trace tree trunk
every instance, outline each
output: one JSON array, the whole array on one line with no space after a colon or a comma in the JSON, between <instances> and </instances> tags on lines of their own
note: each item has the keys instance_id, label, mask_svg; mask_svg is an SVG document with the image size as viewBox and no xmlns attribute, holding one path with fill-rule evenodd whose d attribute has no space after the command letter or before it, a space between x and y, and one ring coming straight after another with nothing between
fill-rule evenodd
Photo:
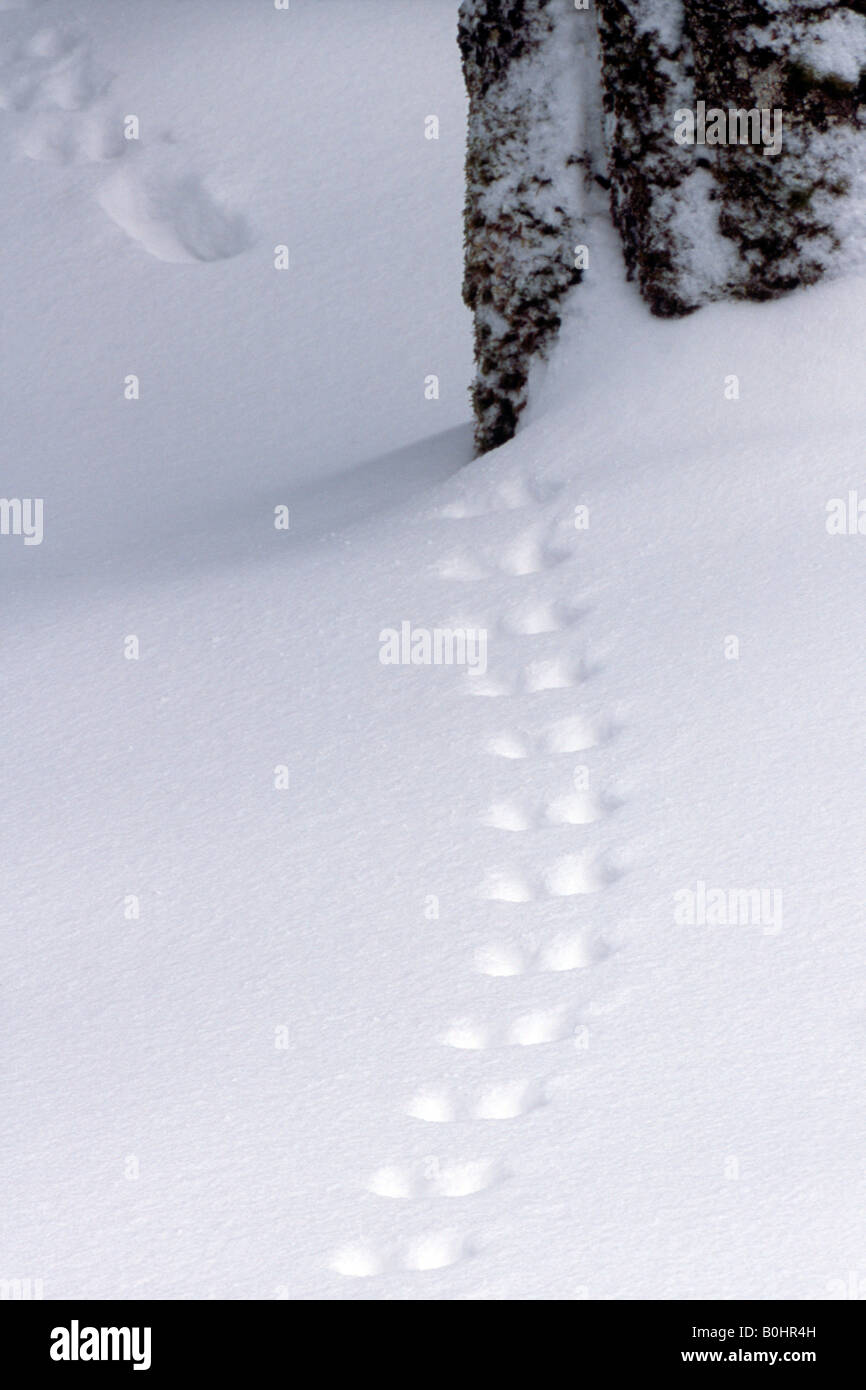
<instances>
[{"instance_id":1,"label":"tree trunk","mask_svg":"<svg viewBox=\"0 0 866 1390\"><path fill-rule=\"evenodd\" d=\"M477 374L473 390L479 452L510 439L525 405L530 368L548 350L560 325L562 298L581 279L571 254L581 235L582 188L593 172L609 179L612 217L621 238L627 269L653 313L675 318L719 298L769 299L840 270L861 254L866 164L866 0L847 5L828 0L596 0L592 13L574 11L574 0L462 0L459 39L470 100L464 297L474 313ZM781 147L775 152L764 137L745 143L678 143L678 118L701 105L708 112L766 112L771 124L781 116ZM588 56L597 54L598 73L588 71Z\"/></svg>"},{"instance_id":2,"label":"tree trunk","mask_svg":"<svg viewBox=\"0 0 866 1390\"><path fill-rule=\"evenodd\" d=\"M813 282L843 260L845 201L864 156L857 111L863 98L859 66L866 62L866 20L850 6L766 0L686 0L651 6L653 20L639 20L646 0L598 0L605 109L615 118L609 145L613 217L622 237L628 266L654 313L681 314L713 299L735 297L762 300ZM677 109L695 110L699 101L709 110L759 110L782 115L782 149L770 154L762 143L676 146L674 135Z\"/></svg>"},{"instance_id":3,"label":"tree trunk","mask_svg":"<svg viewBox=\"0 0 866 1390\"><path fill-rule=\"evenodd\" d=\"M569 0L465 0L460 9L459 40L470 104L466 172L464 300L474 313L476 376L473 388L477 450L482 453L509 440L526 401L528 375L533 358L544 352L560 325L560 300L582 277L575 265L574 247L580 240L580 194L583 172L579 104L573 80L577 40L574 9Z\"/></svg>"}]
</instances>

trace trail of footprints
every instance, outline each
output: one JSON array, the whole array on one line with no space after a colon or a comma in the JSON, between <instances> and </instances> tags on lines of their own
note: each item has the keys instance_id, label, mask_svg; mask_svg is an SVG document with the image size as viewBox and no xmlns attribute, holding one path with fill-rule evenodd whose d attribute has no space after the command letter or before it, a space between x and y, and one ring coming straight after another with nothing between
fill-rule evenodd
<instances>
[{"instance_id":1,"label":"trail of footprints","mask_svg":"<svg viewBox=\"0 0 866 1390\"><path fill-rule=\"evenodd\" d=\"M438 567L439 576L446 580L474 582L496 575L514 577L527 577L554 568L571 558L572 552L565 539L557 534L549 535L541 527L533 526L504 549L499 547L460 549L446 557Z\"/></svg>"},{"instance_id":2,"label":"trail of footprints","mask_svg":"<svg viewBox=\"0 0 866 1390\"><path fill-rule=\"evenodd\" d=\"M252 243L246 219L210 191L167 131L148 142L146 131L139 139L127 138L126 114L110 100L115 76L96 61L88 37L74 24L41 24L39 18L39 0L0 0L0 111L27 117L19 143L22 154L33 160L68 166L112 164L118 166L96 195L105 213L131 240L157 259L173 263L211 261L236 256Z\"/></svg>"},{"instance_id":3,"label":"trail of footprints","mask_svg":"<svg viewBox=\"0 0 866 1390\"><path fill-rule=\"evenodd\" d=\"M521 1121L549 1104L553 1089L549 1079L515 1077L492 1085L426 1087L413 1094L405 1113L425 1126L473 1127ZM572 1043L585 1024L581 1011L568 1001L542 1007L518 1009L503 1018L501 1008L486 1018L458 1017L447 1023L437 1039L441 1047L467 1053L542 1048ZM586 928L577 927L539 941L513 932L476 947L472 964L477 975L498 981L571 974L601 964L612 952ZM429 1157L413 1165L381 1167L369 1177L367 1191L385 1200L426 1203L471 1198L507 1182L510 1170L501 1160L481 1157L450 1164ZM510 865L489 867L477 891L480 900L520 906L541 898L562 898L599 892L620 875L617 866L601 855L571 852L554 858L545 870L527 873ZM450 1267L479 1253L474 1241L462 1231L450 1227L428 1233L401 1247L380 1248L361 1244L343 1249L332 1259L332 1268L345 1277L363 1278L400 1271L429 1271ZM479 823L506 836L593 824L615 811L618 800L603 793L573 790L538 801L517 797L496 801L479 813ZM542 525L533 525L507 548L452 552L438 569L441 576L462 584L498 576L523 577L557 566L570 556L555 526L550 537ZM508 761L581 753L607 741L615 731L613 721L592 723L577 714L551 720L535 733L517 724L492 735L484 746L491 757ZM562 654L531 660L506 675L466 675L468 694L508 699L579 687L594 671L588 658ZM585 615L578 605L535 597L512 605L497 622L477 624L508 639L572 632ZM551 502L558 491L515 480L504 480L485 502L456 502L444 507L437 516L449 522ZM590 1004L586 1016L605 1012Z\"/></svg>"},{"instance_id":4,"label":"trail of footprints","mask_svg":"<svg viewBox=\"0 0 866 1390\"><path fill-rule=\"evenodd\" d=\"M520 832L547 825L586 825L595 823L616 808L617 802L612 796L580 791L576 791L552 798L543 804L534 804L514 799L492 803L479 817L481 823L492 828L510 832Z\"/></svg>"},{"instance_id":5,"label":"trail of footprints","mask_svg":"<svg viewBox=\"0 0 866 1390\"><path fill-rule=\"evenodd\" d=\"M212 195L165 132L149 149L125 138L122 111L109 103L114 77L95 60L88 37L73 26L39 24L39 0L0 0L0 111L27 118L19 146L28 158L60 165L116 164L117 169L97 195L104 211L128 237L157 259L169 262L211 261L236 255L251 243L246 220ZM407 1102L406 1115L424 1125L499 1124L521 1120L549 1103L545 1081L516 1078L488 1086L421 1090ZM508 547L457 548L442 559L439 575L461 587L486 580L508 581L541 574L566 562L573 552L563 527L528 526ZM381 1168L371 1175L367 1190L382 1200L432 1202L469 1200L508 1181L508 1168L500 1161L481 1157L448 1164L430 1157L415 1165ZM454 1019L439 1036L444 1048L472 1052L552 1046L569 1042L581 1022L577 1010L568 1005L516 1011L511 1019ZM473 966L480 976L501 979L573 972L598 964L608 952L584 931L574 931L541 944L508 938L490 942L476 950ZM422 1272L446 1268L477 1253L472 1239L449 1227L424 1234L402 1247L347 1246L333 1257L332 1268L345 1277L364 1278L401 1270ZM490 869L478 893L491 902L522 904L542 896L562 897L599 891L616 876L616 867L586 855L562 855L539 875L529 876L508 866ZM559 655L533 659L506 675L467 675L467 691L477 698L508 699L579 688L594 672L588 658ZM480 816L491 829L517 834L545 827L588 825L609 813L614 803L590 793L565 793L537 806L515 799L493 803ZM581 752L610 737L612 726L594 728L573 714L548 724L539 735L514 726L491 736L486 747L492 757L508 760ZM512 605L490 629L509 640L572 632L584 615L576 605L534 597ZM517 478L501 480L487 499L449 503L438 516L450 522L551 504L559 490ZM10 31L5 15L12 10L24 12Z\"/></svg>"}]
</instances>

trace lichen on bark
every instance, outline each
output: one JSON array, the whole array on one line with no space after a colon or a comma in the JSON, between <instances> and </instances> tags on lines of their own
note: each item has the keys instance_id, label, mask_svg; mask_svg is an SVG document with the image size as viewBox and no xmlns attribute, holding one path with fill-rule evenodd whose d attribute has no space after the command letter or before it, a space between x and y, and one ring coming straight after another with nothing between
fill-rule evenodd
<instances>
[{"instance_id":1,"label":"lichen on bark","mask_svg":"<svg viewBox=\"0 0 866 1390\"><path fill-rule=\"evenodd\" d=\"M464 299L474 315L476 374L472 389L478 452L484 452L509 440L525 405L530 364L545 352L560 326L562 297L582 278L574 263L574 245L580 241L580 192L585 164L581 141L578 95L573 86L576 17L570 0L464 0L459 15L459 39L470 106L466 167Z\"/></svg>"},{"instance_id":2,"label":"lichen on bark","mask_svg":"<svg viewBox=\"0 0 866 1390\"><path fill-rule=\"evenodd\" d=\"M719 298L768 300L866 259L866 0L594 0L593 11L575 12L573 0L462 0L458 31L470 104L466 173L464 298L474 314L476 369L473 393L478 451L483 452L510 439L525 408L530 370L547 354L560 326L564 298L582 277L570 254L584 236L585 189L593 177L609 184L612 220L620 235L627 270L654 314L676 318ZM675 137L678 111L695 111L701 102L706 110L782 113L782 148L771 154L767 141L681 145Z\"/></svg>"},{"instance_id":3,"label":"lichen on bark","mask_svg":"<svg viewBox=\"0 0 866 1390\"><path fill-rule=\"evenodd\" d=\"M610 116L608 146L613 190L612 212L623 239L627 265L654 313L676 315L718 298L767 299L812 282L842 263L852 188L864 169L864 67L866 63L866 7L798 0L657 0L598 0L604 104ZM694 109L699 101L708 109L780 111L784 136L779 154L755 143L676 147L673 137L675 107Z\"/></svg>"}]
</instances>

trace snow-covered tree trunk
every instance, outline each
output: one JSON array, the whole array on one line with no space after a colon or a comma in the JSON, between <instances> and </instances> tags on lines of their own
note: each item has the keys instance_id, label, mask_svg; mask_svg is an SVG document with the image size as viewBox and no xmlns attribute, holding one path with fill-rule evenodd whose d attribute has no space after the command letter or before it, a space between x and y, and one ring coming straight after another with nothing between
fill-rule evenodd
<instances>
[{"instance_id":1,"label":"snow-covered tree trunk","mask_svg":"<svg viewBox=\"0 0 866 1390\"><path fill-rule=\"evenodd\" d=\"M691 311L705 291L705 261L703 244L712 221L710 179L691 148L676 143L674 113L695 103L691 53L681 3L649 0L598 0L598 23L601 55L605 137L613 219L621 238L628 271L655 313L671 317Z\"/></svg>"},{"instance_id":2,"label":"snow-covered tree trunk","mask_svg":"<svg viewBox=\"0 0 866 1390\"><path fill-rule=\"evenodd\" d=\"M781 151L774 156L755 144L716 147L712 171L718 192L720 230L735 251L734 272L719 288L752 299L767 298L813 282L827 272L843 268L850 253L851 216L858 211L850 196L866 168L866 110L861 76L866 57L866 5L808 0L732 0L720 7L715 0L686 0L687 21L694 54L696 95L711 107L755 108L779 112L783 123Z\"/></svg>"},{"instance_id":3,"label":"snow-covered tree trunk","mask_svg":"<svg viewBox=\"0 0 866 1390\"><path fill-rule=\"evenodd\" d=\"M572 0L462 0L458 36L470 103L466 174L464 299L474 314L477 375L473 387L477 449L482 453L510 439L524 405L531 362L545 350L560 325L560 301L581 278L574 246L580 243L580 213L585 144L581 129L581 107L574 80L579 21Z\"/></svg>"},{"instance_id":4,"label":"snow-covered tree trunk","mask_svg":"<svg viewBox=\"0 0 866 1390\"><path fill-rule=\"evenodd\" d=\"M807 0L607 0L597 0L614 219L622 237L628 267L655 313L676 315L723 296L765 299L814 281L841 263L853 208L850 195L864 168L861 72L866 60L866 20L856 6ZM677 111L697 111L701 103L708 118L715 111L757 112L780 137L732 143L730 129L706 131L707 143L676 144Z\"/></svg>"},{"instance_id":5,"label":"snow-covered tree trunk","mask_svg":"<svg viewBox=\"0 0 866 1390\"><path fill-rule=\"evenodd\" d=\"M581 235L582 187L587 176L603 173L610 183L612 219L621 237L627 268L654 314L677 317L719 298L769 299L863 259L866 195L866 0L604 0L584 0L589 14L570 0L462 0L459 38L471 106L467 166L465 299L475 314L477 374L473 391L480 452L508 440L525 405L530 366L547 351L559 327L563 297L581 277L570 254ZM695 121L691 143L682 121L689 112ZM594 132L603 130L602 154Z\"/></svg>"}]
</instances>

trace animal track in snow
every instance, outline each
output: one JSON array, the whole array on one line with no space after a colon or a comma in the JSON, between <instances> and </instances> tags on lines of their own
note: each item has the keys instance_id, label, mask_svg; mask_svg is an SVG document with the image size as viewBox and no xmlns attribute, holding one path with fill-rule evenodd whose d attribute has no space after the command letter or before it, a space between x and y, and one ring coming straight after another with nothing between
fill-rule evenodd
<instances>
[{"instance_id":1,"label":"animal track in snow","mask_svg":"<svg viewBox=\"0 0 866 1390\"><path fill-rule=\"evenodd\" d=\"M445 1268L473 1255L474 1249L470 1240L462 1233L452 1230L442 1230L425 1234L410 1242L404 1250L382 1250L366 1245L348 1246L337 1252L331 1262L331 1269L345 1277L366 1278L400 1270L424 1272Z\"/></svg>"},{"instance_id":2,"label":"animal track in snow","mask_svg":"<svg viewBox=\"0 0 866 1390\"><path fill-rule=\"evenodd\" d=\"M493 1045L490 1030L483 1025L470 1020L460 1020L452 1023L443 1034L441 1040L443 1044L460 1050L484 1050Z\"/></svg>"},{"instance_id":3,"label":"animal track in snow","mask_svg":"<svg viewBox=\"0 0 866 1390\"><path fill-rule=\"evenodd\" d=\"M22 151L30 158L64 165L105 162L128 152L129 156L97 196L100 205L115 224L156 259L173 263L207 262L233 257L248 248L252 240L245 218L209 189L196 172L187 166L167 136L150 148L134 148L125 140L121 119L108 113L89 110L106 95L114 76L95 62L88 39L70 28L46 25L28 37L7 45L0 56L0 109L37 112L33 125L23 134Z\"/></svg>"},{"instance_id":4,"label":"animal track in snow","mask_svg":"<svg viewBox=\"0 0 866 1390\"><path fill-rule=\"evenodd\" d=\"M478 1119L503 1120L518 1118L546 1104L546 1094L541 1084L533 1081L513 1081L492 1087L482 1095L476 1106L474 1113Z\"/></svg>"},{"instance_id":5,"label":"animal track in snow","mask_svg":"<svg viewBox=\"0 0 866 1390\"><path fill-rule=\"evenodd\" d=\"M448 1091L421 1091L410 1102L406 1110L410 1116L427 1122L450 1123L475 1119L507 1119L518 1118L546 1104L547 1097L543 1083L529 1080L517 1080L487 1088L474 1100L466 1100Z\"/></svg>"},{"instance_id":6,"label":"animal track in snow","mask_svg":"<svg viewBox=\"0 0 866 1390\"><path fill-rule=\"evenodd\" d=\"M99 201L104 211L130 238L157 259L171 263L207 262L234 257L249 247L251 239L246 220L209 191L201 179L171 156L169 143L165 142L152 151L139 153L134 162L121 168L100 192Z\"/></svg>"},{"instance_id":7,"label":"animal track in snow","mask_svg":"<svg viewBox=\"0 0 866 1390\"><path fill-rule=\"evenodd\" d=\"M527 533L502 551L499 556L497 566L501 573L517 577L529 576L554 567L570 557L572 552L560 545L558 546L544 541L538 532L533 530Z\"/></svg>"},{"instance_id":8,"label":"animal track in snow","mask_svg":"<svg viewBox=\"0 0 866 1390\"><path fill-rule=\"evenodd\" d=\"M440 518L448 520L468 519L486 515L510 511L534 505L545 505L553 501L562 489L560 484L537 481L517 477L500 481L495 488L482 497L457 499L444 505L437 514Z\"/></svg>"},{"instance_id":9,"label":"animal track in snow","mask_svg":"<svg viewBox=\"0 0 866 1390\"><path fill-rule=\"evenodd\" d=\"M494 941L478 949L475 954L475 966L479 973L492 977L501 978L538 973L558 973L589 968L610 957L611 951L605 943L595 940L588 931L583 931L557 934L549 943L538 947L529 946L522 942L509 940Z\"/></svg>"},{"instance_id":10,"label":"animal track in snow","mask_svg":"<svg viewBox=\"0 0 866 1390\"><path fill-rule=\"evenodd\" d=\"M511 605L500 617L490 612L458 610L452 613L445 627L455 630L477 631L482 630L507 638L550 635L570 630L584 620L588 610L572 601L545 600L534 598ZM472 578L484 577L478 567Z\"/></svg>"},{"instance_id":11,"label":"animal track in snow","mask_svg":"<svg viewBox=\"0 0 866 1390\"><path fill-rule=\"evenodd\" d=\"M488 1026L469 1020L456 1020L443 1035L441 1041L447 1046L462 1050L486 1050L492 1048L510 1046L531 1046L558 1042L573 1037L578 1017L572 1008L548 1008L525 1012L508 1024Z\"/></svg>"},{"instance_id":12,"label":"animal track in snow","mask_svg":"<svg viewBox=\"0 0 866 1390\"><path fill-rule=\"evenodd\" d=\"M524 577L553 568L572 556L573 550L563 542L545 538L544 532L539 527L534 527L509 544L497 547L482 547L481 551L459 551L445 558L439 565L440 577L451 580L475 581L498 574L514 577Z\"/></svg>"},{"instance_id":13,"label":"animal track in snow","mask_svg":"<svg viewBox=\"0 0 866 1390\"><path fill-rule=\"evenodd\" d=\"M410 1116L429 1123L453 1123L458 1117L455 1103L449 1092L443 1090L421 1091L410 1101L407 1111Z\"/></svg>"},{"instance_id":14,"label":"animal track in snow","mask_svg":"<svg viewBox=\"0 0 866 1390\"><path fill-rule=\"evenodd\" d=\"M543 875L544 882L549 894L554 897L564 897L596 893L619 878L619 872L606 861L595 855L567 855L556 861Z\"/></svg>"},{"instance_id":15,"label":"animal track in snow","mask_svg":"<svg viewBox=\"0 0 866 1390\"><path fill-rule=\"evenodd\" d=\"M522 670L498 675L468 671L465 678L467 691L474 696L500 698L512 695L532 694L555 690L573 688L581 684L588 678L591 669L584 660L557 656L547 659L530 662Z\"/></svg>"},{"instance_id":16,"label":"animal track in snow","mask_svg":"<svg viewBox=\"0 0 866 1390\"><path fill-rule=\"evenodd\" d=\"M540 751L557 754L581 752L598 745L610 736L609 730L594 727L579 716L572 716L553 723L544 730L538 741Z\"/></svg>"},{"instance_id":17,"label":"animal track in snow","mask_svg":"<svg viewBox=\"0 0 866 1390\"><path fill-rule=\"evenodd\" d=\"M563 855L538 876L531 878L515 868L497 868L488 870L478 892L480 898L489 901L519 904L544 896L556 898L590 894L600 891L618 879L621 871L596 853Z\"/></svg>"},{"instance_id":18,"label":"animal track in snow","mask_svg":"<svg viewBox=\"0 0 866 1390\"><path fill-rule=\"evenodd\" d=\"M411 1167L388 1167L377 1170L368 1182L368 1190L379 1196L401 1200L431 1197L461 1198L475 1195L500 1183L507 1175L504 1166L496 1160L476 1160L446 1165L430 1159Z\"/></svg>"},{"instance_id":19,"label":"animal track in snow","mask_svg":"<svg viewBox=\"0 0 866 1390\"><path fill-rule=\"evenodd\" d=\"M507 1039L508 1044L522 1047L556 1043L573 1037L577 1019L574 1009L564 1008L538 1009L522 1014L509 1025Z\"/></svg>"},{"instance_id":20,"label":"animal track in snow","mask_svg":"<svg viewBox=\"0 0 866 1390\"><path fill-rule=\"evenodd\" d=\"M0 59L0 108L13 111L46 110L80 111L90 106L104 95L113 81L113 74L100 67L93 58L89 41L74 31L58 27L45 27L13 47L7 48Z\"/></svg>"},{"instance_id":21,"label":"animal track in snow","mask_svg":"<svg viewBox=\"0 0 866 1390\"><path fill-rule=\"evenodd\" d=\"M532 746L529 736L519 732L505 732L494 736L488 740L487 749L492 755L510 760L518 760L527 758L530 754Z\"/></svg>"},{"instance_id":22,"label":"animal track in snow","mask_svg":"<svg viewBox=\"0 0 866 1390\"><path fill-rule=\"evenodd\" d=\"M523 729L504 730L490 738L486 745L488 752L497 757L513 760L525 759L533 755L552 755L582 752L605 743L615 734L615 728L611 723L601 724L590 721L580 716L570 716L547 725L535 734Z\"/></svg>"},{"instance_id":23,"label":"animal track in snow","mask_svg":"<svg viewBox=\"0 0 866 1390\"><path fill-rule=\"evenodd\" d=\"M561 657L556 657L545 660L534 661L525 668L522 679L523 688L526 692L535 693L557 689L566 689L582 683L587 677L588 669L585 663Z\"/></svg>"},{"instance_id":24,"label":"animal track in snow","mask_svg":"<svg viewBox=\"0 0 866 1390\"><path fill-rule=\"evenodd\" d=\"M493 802L482 814L479 819L482 825L511 833L524 832L545 825L587 825L595 822L616 808L617 803L611 798L601 797L589 792L574 792L551 799L544 807L528 807L517 800Z\"/></svg>"},{"instance_id":25,"label":"animal track in snow","mask_svg":"<svg viewBox=\"0 0 866 1390\"><path fill-rule=\"evenodd\" d=\"M473 1247L467 1237L456 1231L447 1230L432 1233L422 1236L411 1243L404 1258L404 1267L409 1270L424 1271L446 1268L473 1254Z\"/></svg>"},{"instance_id":26,"label":"animal track in snow","mask_svg":"<svg viewBox=\"0 0 866 1390\"><path fill-rule=\"evenodd\" d=\"M48 113L37 118L22 139L22 150L31 159L65 165L106 162L121 157L125 152L127 142L124 138L121 118L93 111L84 114L72 113Z\"/></svg>"},{"instance_id":27,"label":"animal track in snow","mask_svg":"<svg viewBox=\"0 0 866 1390\"><path fill-rule=\"evenodd\" d=\"M584 617L585 611L575 605L554 601L544 601L533 599L517 605L500 619L499 628L507 636L533 636L568 630L576 625Z\"/></svg>"}]
</instances>

